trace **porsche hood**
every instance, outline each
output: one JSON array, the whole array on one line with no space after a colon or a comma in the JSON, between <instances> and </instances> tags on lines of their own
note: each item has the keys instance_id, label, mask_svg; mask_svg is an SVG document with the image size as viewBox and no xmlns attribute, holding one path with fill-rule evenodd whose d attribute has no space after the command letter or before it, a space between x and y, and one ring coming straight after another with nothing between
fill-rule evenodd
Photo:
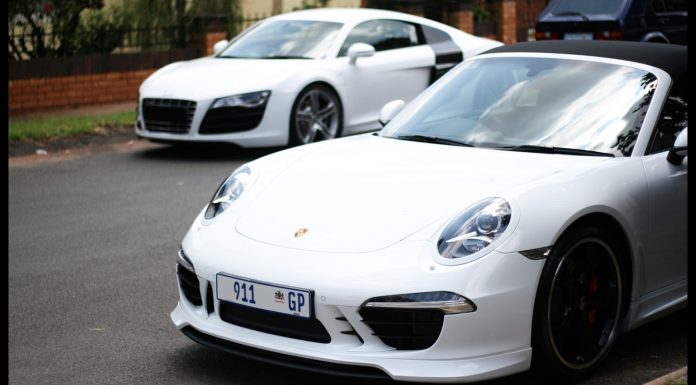
<instances>
[{"instance_id":1,"label":"porsche hood","mask_svg":"<svg viewBox=\"0 0 696 385\"><path fill-rule=\"evenodd\" d=\"M548 155L446 146L411 142L362 135L321 144L316 150L300 149L299 155L293 163L258 190L250 188L251 199L246 199L235 229L242 235L261 242L288 248L338 253L343 252L357 253L374 251L388 246L406 238L428 225L445 220L474 203L525 183L555 174L580 163L603 161L607 158L571 156L554 156L552 163ZM274 161L271 155L266 161ZM259 171L263 174L263 162Z\"/></svg>"}]
</instances>

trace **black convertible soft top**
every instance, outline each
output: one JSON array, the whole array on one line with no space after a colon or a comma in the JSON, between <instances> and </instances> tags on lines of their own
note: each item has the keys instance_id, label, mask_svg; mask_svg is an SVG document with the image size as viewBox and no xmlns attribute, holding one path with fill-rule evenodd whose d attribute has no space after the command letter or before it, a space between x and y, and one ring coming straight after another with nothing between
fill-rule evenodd
<instances>
[{"instance_id":1,"label":"black convertible soft top","mask_svg":"<svg viewBox=\"0 0 696 385\"><path fill-rule=\"evenodd\" d=\"M599 41L593 40L585 41L551 40L527 42L500 46L483 53L503 53L524 52L553 53L594 56L636 62L656 67L665 71L673 78L678 78L687 71L687 46L671 44L624 41Z\"/></svg>"}]
</instances>

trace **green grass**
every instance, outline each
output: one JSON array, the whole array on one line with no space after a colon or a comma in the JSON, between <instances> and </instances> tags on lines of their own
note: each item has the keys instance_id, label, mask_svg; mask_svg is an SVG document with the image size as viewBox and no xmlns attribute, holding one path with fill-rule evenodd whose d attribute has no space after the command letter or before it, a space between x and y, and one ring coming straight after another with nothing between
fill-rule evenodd
<instances>
[{"instance_id":1,"label":"green grass","mask_svg":"<svg viewBox=\"0 0 696 385\"><path fill-rule=\"evenodd\" d=\"M116 126L133 126L136 118L134 111L129 111L92 116L33 118L9 121L9 141L32 140L43 140L55 138L75 136L82 134L95 134L105 127Z\"/></svg>"}]
</instances>

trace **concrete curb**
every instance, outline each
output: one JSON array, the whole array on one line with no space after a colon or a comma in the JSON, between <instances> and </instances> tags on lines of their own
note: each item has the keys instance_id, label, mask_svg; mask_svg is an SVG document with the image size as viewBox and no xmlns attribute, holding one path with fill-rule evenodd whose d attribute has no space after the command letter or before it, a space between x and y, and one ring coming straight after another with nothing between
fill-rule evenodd
<instances>
[{"instance_id":1,"label":"concrete curb","mask_svg":"<svg viewBox=\"0 0 696 385\"><path fill-rule=\"evenodd\" d=\"M664 385L670 381L677 380L682 378L686 378L688 371L688 367L686 366L665 375L654 380L648 382L642 385Z\"/></svg>"}]
</instances>

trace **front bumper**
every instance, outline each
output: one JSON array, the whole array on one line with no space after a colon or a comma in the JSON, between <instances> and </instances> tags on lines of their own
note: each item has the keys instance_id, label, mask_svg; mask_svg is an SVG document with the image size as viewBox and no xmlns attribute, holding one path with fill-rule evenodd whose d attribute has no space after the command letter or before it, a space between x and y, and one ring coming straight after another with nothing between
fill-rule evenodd
<instances>
[{"instance_id":1,"label":"front bumper","mask_svg":"<svg viewBox=\"0 0 696 385\"><path fill-rule=\"evenodd\" d=\"M534 299L538 280L544 260L532 261L517 253L492 253L468 264L453 266L436 265L429 253L433 245L420 241L404 241L374 253L350 255L313 252L276 247L249 239L235 233L224 241L210 239L201 231L194 236L186 236L183 247L192 259L199 282L203 306L195 306L180 292L180 301L170 316L177 328L197 341L216 348L271 362L283 364L282 356L288 356L285 365L328 372L317 361L335 368L330 372L345 374L356 371L361 376L383 372L395 380L437 382L474 382L508 375L527 370L531 362L531 327ZM215 279L220 272L277 284L310 289L315 291L314 314L331 336L330 343L319 343L260 332L223 321L220 317L220 303L217 299ZM440 336L430 348L419 350L398 350L384 344L362 320L358 310L365 300L378 296L443 290L461 294L474 302L477 308L475 312L445 316ZM259 352L265 352L279 359L264 359ZM344 334L347 322L356 334ZM206 311L206 303L212 303L213 308ZM208 302L209 292L214 297Z\"/></svg>"},{"instance_id":2,"label":"front bumper","mask_svg":"<svg viewBox=\"0 0 696 385\"><path fill-rule=\"evenodd\" d=\"M242 130L238 132L202 134L200 130L210 106L215 99L191 101L195 105L189 126L181 132L167 132L148 130L145 122L141 113L138 114L135 128L135 134L140 137L155 141L168 142L223 142L232 143L244 147L270 147L287 145L289 136L289 123L291 107L294 101L292 93L272 92L259 123L255 128ZM144 99L149 98L159 99L160 97L141 95L139 102L139 111L142 111ZM169 98L159 100L168 100L182 102L187 98ZM236 122L230 122L232 126Z\"/></svg>"}]
</instances>

